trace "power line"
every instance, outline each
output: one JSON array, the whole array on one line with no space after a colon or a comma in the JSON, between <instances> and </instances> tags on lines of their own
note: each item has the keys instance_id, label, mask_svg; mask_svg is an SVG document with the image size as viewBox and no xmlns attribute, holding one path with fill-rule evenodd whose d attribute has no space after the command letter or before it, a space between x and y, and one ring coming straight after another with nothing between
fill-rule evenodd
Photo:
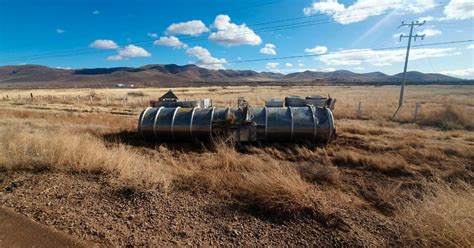
<instances>
[{"instance_id":1,"label":"power line","mask_svg":"<svg viewBox=\"0 0 474 248\"><path fill-rule=\"evenodd\" d=\"M314 54L296 55L286 56L267 58L262 58L242 60L230 61L226 64L233 64L242 63L255 62L270 61L283 60L300 58L319 57L326 55L338 54L351 53L356 53L370 51L392 50L397 49L402 49L407 47L405 46L395 46L391 47L386 47L369 49L351 50L338 51L334 52L329 52L322 54ZM461 40L442 42L432 43L417 45L412 45L411 48L421 47L425 47L441 45L474 42L474 39L467 40ZM219 62L213 63L201 63L206 65L219 64L224 64Z\"/></svg>"},{"instance_id":2,"label":"power line","mask_svg":"<svg viewBox=\"0 0 474 248\"><path fill-rule=\"evenodd\" d=\"M227 33L224 35L219 35L213 36L219 38L230 36L248 34L255 31L266 32L270 32L289 29L320 25L342 21L347 21L356 20L362 16L370 16L370 12L360 15L353 15L348 18L341 18L337 21L330 18L322 19L318 20L287 24L268 27L257 28L246 32L241 32ZM82 49L45 53L36 55L15 57L6 58L4 61L9 62L19 60L29 60L47 58L56 57L56 55L67 56L84 55L91 54L106 53L110 51L106 50L99 50L92 48L86 48ZM264 25L299 19L308 18L308 16L301 17L277 20L273 22L262 23L253 25L253 26ZM181 39L182 42L194 42L208 39L208 37L200 37L196 38ZM154 41L155 40L146 39L148 40L139 41L128 43L118 44L121 46L146 43ZM384 5L370 7L353 9L347 12L364 10L374 8L379 8ZM325 15L326 14L317 14L310 17ZM393 3L391 4L387 4L384 6L391 6L396 5ZM145 47L152 47L153 45L142 46ZM235 29L239 28L231 28L225 31ZM402 3L400 1L396 4Z\"/></svg>"}]
</instances>

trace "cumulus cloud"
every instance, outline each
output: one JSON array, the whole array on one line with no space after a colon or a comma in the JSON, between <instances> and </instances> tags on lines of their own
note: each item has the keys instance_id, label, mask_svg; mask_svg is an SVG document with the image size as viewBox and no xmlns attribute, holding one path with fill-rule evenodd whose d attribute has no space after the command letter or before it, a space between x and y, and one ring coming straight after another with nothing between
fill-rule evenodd
<instances>
[{"instance_id":1,"label":"cumulus cloud","mask_svg":"<svg viewBox=\"0 0 474 248\"><path fill-rule=\"evenodd\" d=\"M196 36L202 33L208 32L209 30L201 20L192 20L192 21L176 23L171 24L166 30L167 33L173 35L177 35L181 34L188 35Z\"/></svg>"},{"instance_id":2,"label":"cumulus cloud","mask_svg":"<svg viewBox=\"0 0 474 248\"><path fill-rule=\"evenodd\" d=\"M390 11L396 11L408 13L422 13L435 7L436 5L435 0L362 0L358 0L353 4L347 7L336 0L325 0L318 2L313 2L310 6L303 9L304 14L307 16L313 15L319 13L325 14L332 17L337 22L341 24L348 24L365 20L366 19L371 16L378 16L386 13Z\"/></svg>"},{"instance_id":3,"label":"cumulus cloud","mask_svg":"<svg viewBox=\"0 0 474 248\"><path fill-rule=\"evenodd\" d=\"M406 49L386 50L356 49L353 49L351 50L344 50L334 53L322 55L319 60L328 65L359 65L366 63L376 66L382 66L391 65L392 63L403 62L405 58ZM410 51L410 60L417 60L427 58L452 56L461 54L453 48L412 48Z\"/></svg>"},{"instance_id":4,"label":"cumulus cloud","mask_svg":"<svg viewBox=\"0 0 474 248\"><path fill-rule=\"evenodd\" d=\"M231 18L227 15L218 15L215 20L212 26L217 29L217 32L213 32L209 37L210 40L226 46L249 45L259 45L262 41L260 37L251 29L244 24L239 25L230 22Z\"/></svg>"},{"instance_id":5,"label":"cumulus cloud","mask_svg":"<svg viewBox=\"0 0 474 248\"><path fill-rule=\"evenodd\" d=\"M473 79L474 77L474 68L465 68L467 69L462 69L446 71L443 71L440 73L455 77L466 79Z\"/></svg>"},{"instance_id":6,"label":"cumulus cloud","mask_svg":"<svg viewBox=\"0 0 474 248\"><path fill-rule=\"evenodd\" d=\"M424 16L426 17L422 17L417 20L420 22L426 22L424 21L428 22L433 21L436 19L432 16Z\"/></svg>"},{"instance_id":7,"label":"cumulus cloud","mask_svg":"<svg viewBox=\"0 0 474 248\"><path fill-rule=\"evenodd\" d=\"M288 68L292 68L293 66L293 64L289 63L285 63L285 67Z\"/></svg>"},{"instance_id":8,"label":"cumulus cloud","mask_svg":"<svg viewBox=\"0 0 474 248\"><path fill-rule=\"evenodd\" d=\"M323 46L316 45L314 48L306 48L305 51L306 53L314 55L318 55L326 53L328 51L327 47Z\"/></svg>"},{"instance_id":9,"label":"cumulus cloud","mask_svg":"<svg viewBox=\"0 0 474 248\"><path fill-rule=\"evenodd\" d=\"M202 47L198 46L196 46L185 50L188 55L196 57L198 60L194 63L199 66L205 68L218 70L219 69L224 69L224 65L228 62L223 58L219 59L211 56L210 52L206 49Z\"/></svg>"},{"instance_id":10,"label":"cumulus cloud","mask_svg":"<svg viewBox=\"0 0 474 248\"><path fill-rule=\"evenodd\" d=\"M106 59L110 61L118 61L124 59L119 55L110 55L112 56L108 56Z\"/></svg>"},{"instance_id":11,"label":"cumulus cloud","mask_svg":"<svg viewBox=\"0 0 474 248\"><path fill-rule=\"evenodd\" d=\"M94 15L98 15L101 13L97 10L95 10L91 13Z\"/></svg>"},{"instance_id":12,"label":"cumulus cloud","mask_svg":"<svg viewBox=\"0 0 474 248\"><path fill-rule=\"evenodd\" d=\"M325 72L331 72L336 71L336 68L328 67L330 68L322 68L318 69L318 71Z\"/></svg>"},{"instance_id":13,"label":"cumulus cloud","mask_svg":"<svg viewBox=\"0 0 474 248\"><path fill-rule=\"evenodd\" d=\"M166 37L159 37L161 38L157 40L152 44L157 45L164 46L168 46L176 48L185 48L185 50L188 46L179 40L177 37L173 36L167 36L169 37L164 36Z\"/></svg>"},{"instance_id":14,"label":"cumulus cloud","mask_svg":"<svg viewBox=\"0 0 474 248\"><path fill-rule=\"evenodd\" d=\"M426 37L437 36L441 35L442 33L442 31L436 29L428 28L426 29L422 30L424 31L417 32L418 35L425 35Z\"/></svg>"},{"instance_id":15,"label":"cumulus cloud","mask_svg":"<svg viewBox=\"0 0 474 248\"><path fill-rule=\"evenodd\" d=\"M470 0L451 0L446 6L443 11L443 12L445 16L440 19L441 20L462 20L469 19L474 17L474 3Z\"/></svg>"},{"instance_id":16,"label":"cumulus cloud","mask_svg":"<svg viewBox=\"0 0 474 248\"><path fill-rule=\"evenodd\" d=\"M116 55L109 56L108 55L107 60L112 61L116 61L121 60L126 58L141 57L150 57L151 55L150 53L141 47L137 46L136 46L132 44L127 46L123 48L119 48L118 50L118 54Z\"/></svg>"},{"instance_id":17,"label":"cumulus cloud","mask_svg":"<svg viewBox=\"0 0 474 248\"><path fill-rule=\"evenodd\" d=\"M65 32L65 30L58 28L57 30L56 28L56 33L61 34Z\"/></svg>"},{"instance_id":18,"label":"cumulus cloud","mask_svg":"<svg viewBox=\"0 0 474 248\"><path fill-rule=\"evenodd\" d=\"M362 67L356 67L352 69L356 70L363 70L366 68Z\"/></svg>"},{"instance_id":19,"label":"cumulus cloud","mask_svg":"<svg viewBox=\"0 0 474 248\"><path fill-rule=\"evenodd\" d=\"M141 47L133 45L129 45L125 47L120 49L119 50L119 55L123 57L150 57L151 55L150 53Z\"/></svg>"},{"instance_id":20,"label":"cumulus cloud","mask_svg":"<svg viewBox=\"0 0 474 248\"><path fill-rule=\"evenodd\" d=\"M278 68L280 64L281 63L275 62L270 62L268 63L267 63L265 68L269 70L274 70Z\"/></svg>"},{"instance_id":21,"label":"cumulus cloud","mask_svg":"<svg viewBox=\"0 0 474 248\"><path fill-rule=\"evenodd\" d=\"M72 70L72 68L70 67L66 67L56 66L58 67L54 67L58 69L68 70Z\"/></svg>"},{"instance_id":22,"label":"cumulus cloud","mask_svg":"<svg viewBox=\"0 0 474 248\"><path fill-rule=\"evenodd\" d=\"M474 49L474 44L472 44L467 47L469 49Z\"/></svg>"},{"instance_id":23,"label":"cumulus cloud","mask_svg":"<svg viewBox=\"0 0 474 248\"><path fill-rule=\"evenodd\" d=\"M156 38L159 36L155 33L148 32L147 34L149 37Z\"/></svg>"},{"instance_id":24,"label":"cumulus cloud","mask_svg":"<svg viewBox=\"0 0 474 248\"><path fill-rule=\"evenodd\" d=\"M89 47L99 49L117 49L118 47L118 45L112 40L105 40L100 39L96 40L89 45Z\"/></svg>"},{"instance_id":25,"label":"cumulus cloud","mask_svg":"<svg viewBox=\"0 0 474 248\"><path fill-rule=\"evenodd\" d=\"M264 47L260 49L260 53L270 55L275 55L277 54L275 48L276 50L276 46L273 44L265 44L265 46Z\"/></svg>"}]
</instances>

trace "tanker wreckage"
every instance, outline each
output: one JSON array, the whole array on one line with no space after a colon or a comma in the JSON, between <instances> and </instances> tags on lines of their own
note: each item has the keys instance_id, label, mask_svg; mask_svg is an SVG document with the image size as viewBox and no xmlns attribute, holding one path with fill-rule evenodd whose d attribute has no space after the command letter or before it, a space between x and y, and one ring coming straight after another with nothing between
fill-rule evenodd
<instances>
[{"instance_id":1,"label":"tanker wreckage","mask_svg":"<svg viewBox=\"0 0 474 248\"><path fill-rule=\"evenodd\" d=\"M336 100L330 97L310 96L303 98L296 96L289 96L282 100L267 100L264 107L251 107L244 98L240 97L237 102L237 107L213 107L211 99L207 99L191 101L180 101L171 90L156 101L150 101L150 105L140 115L138 125L138 131L144 138L163 141L176 140L190 140L195 139L204 140L216 135L224 135L233 139L238 142L273 141L293 141L304 140L327 144L335 135L334 117L332 113Z\"/></svg>"}]
</instances>

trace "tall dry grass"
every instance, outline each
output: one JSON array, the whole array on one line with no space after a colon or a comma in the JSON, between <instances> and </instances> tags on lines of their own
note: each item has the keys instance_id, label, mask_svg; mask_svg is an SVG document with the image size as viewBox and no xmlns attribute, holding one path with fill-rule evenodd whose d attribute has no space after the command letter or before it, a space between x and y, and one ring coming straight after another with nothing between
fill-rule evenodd
<instances>
[{"instance_id":1,"label":"tall dry grass","mask_svg":"<svg viewBox=\"0 0 474 248\"><path fill-rule=\"evenodd\" d=\"M9 169L43 169L112 174L116 180L141 190L156 189L170 190L172 188L184 188L194 191L208 190L216 192L224 196L229 196L248 206L264 211L275 213L279 212L296 213L308 210L319 211L318 198L318 191L309 183L302 178L297 169L287 163L283 163L273 159L269 156L257 157L239 154L232 145L221 143L216 145L218 149L204 153L188 154L174 152L163 146L149 156L138 153L136 149L121 143L108 143L100 138L87 132L79 133L73 129L65 127L41 127L36 124L17 122L13 121L0 128L0 166Z\"/></svg>"},{"instance_id":2,"label":"tall dry grass","mask_svg":"<svg viewBox=\"0 0 474 248\"><path fill-rule=\"evenodd\" d=\"M405 241L413 241L425 247L474 247L474 190L471 185L462 185L450 186L440 183L431 186L433 191L424 195L423 198L407 204L401 208L397 216L400 220L406 223L410 228L403 232Z\"/></svg>"},{"instance_id":3,"label":"tall dry grass","mask_svg":"<svg viewBox=\"0 0 474 248\"><path fill-rule=\"evenodd\" d=\"M11 125L0 130L0 166L9 169L49 169L71 171L99 173L110 173L133 185L158 185L165 188L169 185L171 178L169 165L164 166L162 162L152 161L120 144L110 147L96 137L87 133L77 134L64 128L44 129L28 127L27 125Z\"/></svg>"}]
</instances>

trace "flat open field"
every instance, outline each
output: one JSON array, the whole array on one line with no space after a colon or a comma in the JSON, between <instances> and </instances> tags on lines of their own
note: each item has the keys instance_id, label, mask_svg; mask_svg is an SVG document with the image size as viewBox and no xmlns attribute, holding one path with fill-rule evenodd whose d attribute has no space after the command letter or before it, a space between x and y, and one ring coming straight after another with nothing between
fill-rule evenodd
<instances>
[{"instance_id":1,"label":"flat open field","mask_svg":"<svg viewBox=\"0 0 474 248\"><path fill-rule=\"evenodd\" d=\"M474 240L474 86L407 86L405 105L395 120L390 120L398 104L399 87L361 87L316 86L312 87L239 87L177 88L172 90L182 99L213 98L214 105L223 106L236 105L236 97L243 96L253 105L263 105L265 99L282 98L287 95L329 95L337 99L335 112L338 137L326 147L307 143L289 143L236 146L222 142L155 143L142 140L136 132L137 117L149 100L158 98L169 89L94 89L8 90L0 93L0 204L54 229L68 234L81 241L104 246L239 245L306 246L384 246L393 245L422 246L473 247ZM413 124L416 101L420 103L417 124Z\"/></svg>"}]
</instances>

